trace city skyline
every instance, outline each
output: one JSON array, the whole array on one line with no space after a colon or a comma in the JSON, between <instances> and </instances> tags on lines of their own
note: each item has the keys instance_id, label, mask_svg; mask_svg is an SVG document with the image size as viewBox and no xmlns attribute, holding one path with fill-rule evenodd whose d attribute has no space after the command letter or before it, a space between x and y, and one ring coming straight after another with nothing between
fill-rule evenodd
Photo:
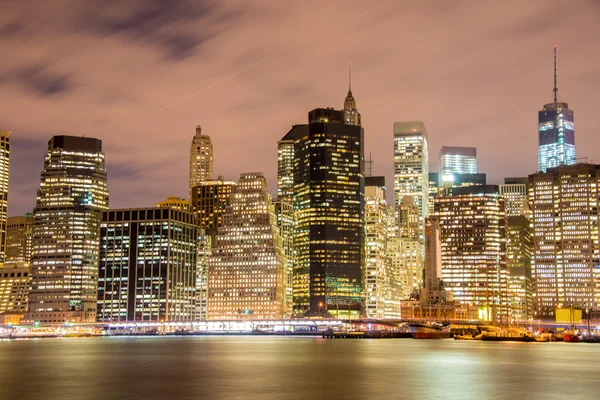
<instances>
[{"instance_id":1,"label":"city skyline","mask_svg":"<svg viewBox=\"0 0 600 400\"><path fill-rule=\"evenodd\" d=\"M189 152L190 130L200 124L213 141L215 157L214 173L230 180L247 171L264 171L272 194L276 185L276 140L296 121L305 120L306 111L315 107L341 107L347 88L347 64L353 62L352 91L361 113L365 136L365 153L377 154L372 174L383 175L391 182L393 160L391 143L393 121L420 119L427 125L432 155L443 145L478 147L480 170L488 173L488 183L500 184L505 176L524 176L535 172L537 163L537 115L540 105L552 101L552 45L558 44L560 93L577 112L577 156L592 158L600 147L593 139L593 96L600 80L594 72L600 63L600 56L589 50L598 47L598 26L592 22L600 10L591 3L574 4L565 18L559 5L544 6L544 25L539 24L539 4L519 5L520 16L513 16L505 6L494 10L494 22L486 5L453 5L438 10L424 5L408 8L385 1L369 9L367 15L358 7L345 7L322 31L309 36L302 28L304 18L326 18L309 14L311 8L286 11L260 6L260 13L275 16L272 30L285 26L278 38L266 33L255 10L232 11L223 5L192 6L182 1L172 5L135 6L124 1L120 6L121 17L96 7L84 8L83 24L69 24L59 16L38 32L32 27L53 13L42 5L24 16L24 6L12 5L0 19L0 49L12 53L11 64L0 68L0 99L6 104L0 126L13 132L9 216L21 215L33 209L45 144L52 135L64 134L97 137L105 143L112 207L150 206L170 195L186 196L189 162L180 155ZM326 39L348 21L357 25L347 41L334 45ZM84 49L102 48L102 60ZM415 24L429 33L414 37ZM446 24L464 20L464 30ZM398 44L387 37L402 37L402 31L408 34ZM44 29L51 31L53 43L47 42ZM487 40L472 39L485 30ZM434 159L430 170L438 170ZM311 62L318 56L324 63ZM408 58L422 62L405 62Z\"/></svg>"}]
</instances>

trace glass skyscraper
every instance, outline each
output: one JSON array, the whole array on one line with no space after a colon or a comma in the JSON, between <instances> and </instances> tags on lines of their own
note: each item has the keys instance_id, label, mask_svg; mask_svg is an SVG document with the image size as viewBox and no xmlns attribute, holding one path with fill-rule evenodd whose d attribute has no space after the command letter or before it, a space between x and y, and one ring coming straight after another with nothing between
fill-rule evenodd
<instances>
[{"instance_id":1,"label":"glass skyscraper","mask_svg":"<svg viewBox=\"0 0 600 400\"><path fill-rule=\"evenodd\" d=\"M440 186L444 186L444 182L449 181L454 182L454 175L465 174L477 174L477 159L476 148L472 147L464 147L442 146L439 154L440 182L439 181Z\"/></svg>"},{"instance_id":2,"label":"glass skyscraper","mask_svg":"<svg viewBox=\"0 0 600 400\"><path fill-rule=\"evenodd\" d=\"M539 136L538 159L538 171L546 172L548 168L575 164L576 160L575 141L575 130L573 110L569 109L568 103L558 101L558 91L556 79L556 46L554 46L554 98L552 103L545 104L542 110L538 111L538 128Z\"/></svg>"},{"instance_id":3,"label":"glass skyscraper","mask_svg":"<svg viewBox=\"0 0 600 400\"><path fill-rule=\"evenodd\" d=\"M10 142L11 132L2 130L0 130L0 264L5 262L5 247L6 241L7 221L8 199L9 180L10 160Z\"/></svg>"}]
</instances>

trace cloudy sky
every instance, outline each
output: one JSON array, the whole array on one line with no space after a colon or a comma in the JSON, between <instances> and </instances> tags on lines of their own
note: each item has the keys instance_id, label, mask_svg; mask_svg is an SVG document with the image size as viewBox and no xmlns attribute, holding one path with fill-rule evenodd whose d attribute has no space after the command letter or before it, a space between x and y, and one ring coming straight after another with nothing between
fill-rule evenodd
<instances>
[{"instance_id":1,"label":"cloudy sky","mask_svg":"<svg viewBox=\"0 0 600 400\"><path fill-rule=\"evenodd\" d=\"M9 215L18 215L33 209L48 138L59 133L102 138L106 155L112 207L149 206L169 195L187 196L189 145L197 124L212 138L215 151L215 173L236 181L241 172L262 171L268 175L271 193L276 189L276 142L296 123L305 123L309 109L328 106L341 108L347 90L347 62L353 63L353 91L363 121L367 154L373 153L374 173L392 177L392 126L394 121L422 119L428 129L432 171L437 169L437 154L442 145L477 146L480 172L487 172L490 183L498 183L506 176L522 176L534 171L537 164L537 111L552 98L552 46L558 44L560 97L575 110L577 155L600 163L598 118L600 83L600 0L546 1L351 1L256 1L113 0L95 1L63 0L18 1L0 0L0 128L12 131Z\"/></svg>"}]
</instances>

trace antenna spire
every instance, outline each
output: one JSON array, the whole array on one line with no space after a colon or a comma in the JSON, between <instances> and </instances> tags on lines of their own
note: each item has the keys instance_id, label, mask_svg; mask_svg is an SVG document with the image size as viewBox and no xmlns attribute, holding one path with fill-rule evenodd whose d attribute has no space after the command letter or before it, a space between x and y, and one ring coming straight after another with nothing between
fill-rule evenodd
<instances>
[{"instance_id":1,"label":"antenna spire","mask_svg":"<svg viewBox=\"0 0 600 400\"><path fill-rule=\"evenodd\" d=\"M553 90L554 94L554 103L556 106L557 102L557 94L558 90L557 85L557 58L556 54L557 50L557 46L555 44L554 47L554 86Z\"/></svg>"},{"instance_id":2,"label":"antenna spire","mask_svg":"<svg viewBox=\"0 0 600 400\"><path fill-rule=\"evenodd\" d=\"M349 64L349 92L351 92L351 61Z\"/></svg>"}]
</instances>

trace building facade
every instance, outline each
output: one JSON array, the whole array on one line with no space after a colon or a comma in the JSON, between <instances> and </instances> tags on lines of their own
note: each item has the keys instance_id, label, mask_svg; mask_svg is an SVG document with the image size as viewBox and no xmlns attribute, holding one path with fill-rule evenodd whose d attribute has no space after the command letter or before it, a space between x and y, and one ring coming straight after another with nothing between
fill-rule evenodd
<instances>
[{"instance_id":1,"label":"building facade","mask_svg":"<svg viewBox=\"0 0 600 400\"><path fill-rule=\"evenodd\" d=\"M194 215L188 212L169 208L113 209L103 213L100 231L100 260L98 272L97 322L150 321L165 322L194 320L196 316L197 249L198 231Z\"/></svg>"},{"instance_id":2,"label":"building facade","mask_svg":"<svg viewBox=\"0 0 600 400\"><path fill-rule=\"evenodd\" d=\"M505 321L507 317L506 258L506 228L505 201L498 195L498 186L473 186L453 189L453 196L442 196L434 199L434 217L439 220L441 241L442 277L446 290L451 291L455 301L479 307L482 320Z\"/></svg>"},{"instance_id":3,"label":"building facade","mask_svg":"<svg viewBox=\"0 0 600 400\"><path fill-rule=\"evenodd\" d=\"M531 216L533 257L532 275L535 297L535 317L553 317L557 307L569 307L598 309L600 301L600 253L598 237L600 166L589 164L577 164L549 169L545 172L529 175L529 185L528 197Z\"/></svg>"},{"instance_id":4,"label":"building facade","mask_svg":"<svg viewBox=\"0 0 600 400\"><path fill-rule=\"evenodd\" d=\"M6 263L23 263L27 266L30 266L31 262L31 254L33 227L33 214L29 213L24 216L11 217L7 219L6 252Z\"/></svg>"},{"instance_id":5,"label":"building facade","mask_svg":"<svg viewBox=\"0 0 600 400\"><path fill-rule=\"evenodd\" d=\"M529 219L523 215L508 216L507 233L507 267L508 271L507 282L509 323L520 323L529 322L533 317L533 298L531 268L531 231Z\"/></svg>"},{"instance_id":6,"label":"building facade","mask_svg":"<svg viewBox=\"0 0 600 400\"><path fill-rule=\"evenodd\" d=\"M220 176L219 179L200 182L199 185L193 187L191 195L191 210L196 214L198 226L204 230L206 234L211 236L213 245L217 232L218 228L222 225L223 217L229 203L232 192L237 184L232 181L226 181Z\"/></svg>"},{"instance_id":7,"label":"building facade","mask_svg":"<svg viewBox=\"0 0 600 400\"><path fill-rule=\"evenodd\" d=\"M477 174L477 155L476 148L472 147L464 147L442 146L442 147L439 153L439 165L442 181L447 180L443 177L451 177L457 174Z\"/></svg>"},{"instance_id":8,"label":"building facade","mask_svg":"<svg viewBox=\"0 0 600 400\"><path fill-rule=\"evenodd\" d=\"M177 209L183 211L189 212L191 207L189 201L178 196L169 196L163 201L157 203L155 207L164 208L170 208Z\"/></svg>"},{"instance_id":9,"label":"building facade","mask_svg":"<svg viewBox=\"0 0 600 400\"><path fill-rule=\"evenodd\" d=\"M308 134L301 130L287 135L284 140L294 140L294 189L293 202L295 215L294 244L295 249L294 272L294 315L301 317L360 317L363 307L364 224L364 184L363 169L364 151L363 140L364 132L360 126L345 123L343 111L328 109L314 109L309 114Z\"/></svg>"},{"instance_id":10,"label":"building facade","mask_svg":"<svg viewBox=\"0 0 600 400\"><path fill-rule=\"evenodd\" d=\"M413 196L415 206L419 209L420 224L420 228L423 232L424 223L424 219L428 214L429 178L429 159L427 146L428 138L426 129L422 121L412 121L408 122L394 122L394 189L395 205L401 205L405 196Z\"/></svg>"},{"instance_id":11,"label":"building facade","mask_svg":"<svg viewBox=\"0 0 600 400\"><path fill-rule=\"evenodd\" d=\"M29 310L24 320L52 323L73 322L92 322L96 320L99 237L101 213L108 208L108 195L104 154L101 141L93 138L69 136L55 136L49 142L34 212L31 271L32 277L32 287L29 300Z\"/></svg>"},{"instance_id":12,"label":"building facade","mask_svg":"<svg viewBox=\"0 0 600 400\"><path fill-rule=\"evenodd\" d=\"M0 264L5 262L5 255L6 251L5 247L7 237L8 199L9 180L10 166L10 143L11 133L10 131L0 130Z\"/></svg>"},{"instance_id":13,"label":"building facade","mask_svg":"<svg viewBox=\"0 0 600 400\"><path fill-rule=\"evenodd\" d=\"M200 124L196 128L196 132L190 147L190 164L189 187L191 192L193 187L197 186L204 181L211 180L213 175L213 147L210 136L202 134Z\"/></svg>"},{"instance_id":14,"label":"building facade","mask_svg":"<svg viewBox=\"0 0 600 400\"><path fill-rule=\"evenodd\" d=\"M219 228L209 261L207 319L274 319L286 317L286 262L273 205L268 190L265 176L261 173L246 173L241 175L240 179L232 194L230 203L223 217L223 224Z\"/></svg>"},{"instance_id":15,"label":"building facade","mask_svg":"<svg viewBox=\"0 0 600 400\"><path fill-rule=\"evenodd\" d=\"M28 308L28 302L31 279L30 268L22 263L16 263L14 264L6 264L4 268L0 268L0 314L5 313L15 313L24 314Z\"/></svg>"},{"instance_id":16,"label":"building facade","mask_svg":"<svg viewBox=\"0 0 600 400\"><path fill-rule=\"evenodd\" d=\"M506 211L507 217L524 215L528 214L527 188L528 178L505 178L505 183L499 186L499 192L501 197L505 199L506 205Z\"/></svg>"}]
</instances>

